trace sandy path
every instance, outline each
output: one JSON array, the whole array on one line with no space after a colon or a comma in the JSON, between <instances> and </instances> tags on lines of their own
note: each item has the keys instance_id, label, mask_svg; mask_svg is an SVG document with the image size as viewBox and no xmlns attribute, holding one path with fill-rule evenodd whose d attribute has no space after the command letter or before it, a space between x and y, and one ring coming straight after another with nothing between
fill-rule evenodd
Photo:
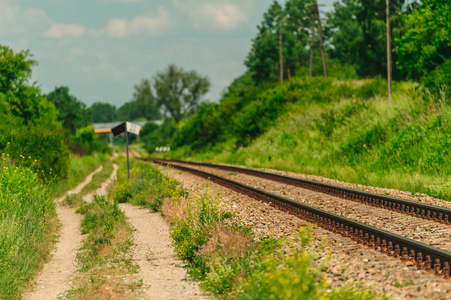
<instances>
[{"instance_id":1,"label":"sandy path","mask_svg":"<svg viewBox=\"0 0 451 300\"><path fill-rule=\"evenodd\" d=\"M139 265L140 269L139 278L143 278L143 287L144 299L210 299L200 289L196 282L184 280L186 277L186 271L182 262L176 258L172 248L169 236L169 227L163 218L159 213L152 213L150 210L137 207L130 204L120 204L120 208L124 211L131 225L135 228L134 237L134 241L136 245L134 249L134 257L135 263Z\"/></svg>"},{"instance_id":2,"label":"sandy path","mask_svg":"<svg viewBox=\"0 0 451 300\"><path fill-rule=\"evenodd\" d=\"M82 237L79 230L81 216L76 214L73 209L57 205L56 209L58 218L61 222L60 237L53 254L52 258L44 267L42 271L36 280L36 288L32 291L23 295L24 299L39 300L52 300L57 298L70 288L71 276L76 272L76 258L77 250L81 247ZM84 181L71 191L72 195L78 193L91 181L94 174L101 171L104 166L101 166L85 178ZM58 204L66 198L64 197L57 200Z\"/></svg>"},{"instance_id":3,"label":"sandy path","mask_svg":"<svg viewBox=\"0 0 451 300\"><path fill-rule=\"evenodd\" d=\"M92 202L94 195L102 196L106 196L107 194L109 185L115 180L117 176L118 166L117 164L113 164L113 171L109 178L105 181L102 184L100 188L99 188L93 193L88 194L83 196L83 200L87 202L88 203Z\"/></svg>"}]
</instances>

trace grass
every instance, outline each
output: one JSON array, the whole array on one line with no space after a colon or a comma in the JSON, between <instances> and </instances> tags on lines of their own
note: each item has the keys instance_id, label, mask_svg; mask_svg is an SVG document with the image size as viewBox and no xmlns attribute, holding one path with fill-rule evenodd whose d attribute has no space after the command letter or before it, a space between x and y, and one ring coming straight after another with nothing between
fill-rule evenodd
<instances>
[{"instance_id":1,"label":"grass","mask_svg":"<svg viewBox=\"0 0 451 300\"><path fill-rule=\"evenodd\" d=\"M93 192L102 186L102 185L111 175L114 169L113 166L114 161L110 160L108 160L103 162L103 167L101 171L95 174L94 175L91 181L82 189L81 193L86 194Z\"/></svg>"},{"instance_id":2,"label":"grass","mask_svg":"<svg viewBox=\"0 0 451 300\"><path fill-rule=\"evenodd\" d=\"M80 265L80 272L75 280L76 287L67 293L66 297L70 299L122 299L125 297L132 297L137 295L142 282L130 274L137 273L137 267L132 261L130 254L130 249L133 245L132 238L132 229L126 221L125 215L118 207L117 202L113 202L104 197L95 196L92 203L82 203L77 212L84 215L81 225L81 230L86 236L83 242L83 246L77 257Z\"/></svg>"},{"instance_id":3,"label":"grass","mask_svg":"<svg viewBox=\"0 0 451 300\"><path fill-rule=\"evenodd\" d=\"M207 182L203 188L205 192L188 194L177 182L164 176L148 164L133 161L134 166L131 170L131 181L119 180L112 193L117 201L125 201L136 202L135 196L145 191L153 191L153 196L140 204L160 211L171 224L170 233L177 256L188 264L188 272L192 280L197 280L205 291L219 298L248 299L367 299L386 298L382 295L376 297L370 291L348 287L333 290L326 282L323 272L325 265L316 263L319 256L306 250L313 240L311 228L301 228L297 240L293 242L269 238L255 239L251 227L243 226L233 213L225 210L216 191L210 191ZM148 178L144 188L141 178ZM120 176L125 176L123 169ZM137 199L144 199L140 195Z\"/></svg>"},{"instance_id":4,"label":"grass","mask_svg":"<svg viewBox=\"0 0 451 300\"><path fill-rule=\"evenodd\" d=\"M71 165L68 179L56 182L42 183L36 174L28 167L21 165L22 158L11 158L8 153L2 153L0 163L0 299L14 299L19 298L21 293L27 286L49 257L56 235L58 227L58 221L56 215L54 199L57 196L74 187L98 166L98 160L108 159L104 156L93 156L80 158L72 157Z\"/></svg>"},{"instance_id":5,"label":"grass","mask_svg":"<svg viewBox=\"0 0 451 300\"><path fill-rule=\"evenodd\" d=\"M73 188L85 179L85 177L99 167L99 165L108 165L109 159L110 161L110 156L105 154L99 154L95 153L92 155L80 157L72 155L70 163L69 175L67 180L60 180L51 182L49 187L53 194L51 195L58 196Z\"/></svg>"},{"instance_id":6,"label":"grass","mask_svg":"<svg viewBox=\"0 0 451 300\"><path fill-rule=\"evenodd\" d=\"M21 291L39 269L44 261L48 258L49 252L57 227L55 205L46 186L41 184L37 178L37 175L28 168L15 165L4 159L0 163L0 292L0 298L18 298Z\"/></svg>"},{"instance_id":7,"label":"grass","mask_svg":"<svg viewBox=\"0 0 451 300\"><path fill-rule=\"evenodd\" d=\"M137 205L147 207L154 211L158 211L166 197L179 196L173 193L185 193L176 187L179 185L175 180L162 176L160 172L153 168L147 163L132 159L130 162L131 174L130 180L128 180L127 168L119 168L117 176L117 181L113 187L111 193L111 197L120 203L127 202ZM119 165L123 166L126 164L124 159L122 158Z\"/></svg>"}]
</instances>

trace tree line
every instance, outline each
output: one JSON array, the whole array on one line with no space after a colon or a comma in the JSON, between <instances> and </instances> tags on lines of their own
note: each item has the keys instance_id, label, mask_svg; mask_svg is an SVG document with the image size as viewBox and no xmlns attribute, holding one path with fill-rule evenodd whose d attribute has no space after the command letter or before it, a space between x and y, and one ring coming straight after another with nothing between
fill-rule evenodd
<instances>
[{"instance_id":1,"label":"tree line","mask_svg":"<svg viewBox=\"0 0 451 300\"><path fill-rule=\"evenodd\" d=\"M134 86L134 92L131 101L125 103L118 108L109 103L97 102L85 111L90 111L91 115L91 122L95 123L130 120L160 120L164 117L169 117L174 119L178 123L186 116L196 110L202 102L204 95L208 92L210 85L209 79L205 76L201 76L195 71L185 71L184 69L171 64L163 71L157 73L152 80L148 79L144 79L138 84Z\"/></svg>"},{"instance_id":2,"label":"tree line","mask_svg":"<svg viewBox=\"0 0 451 300\"><path fill-rule=\"evenodd\" d=\"M117 108L110 103L98 102L89 107L70 93L69 88L62 86L47 94L43 94L35 84L30 83L32 68L36 63L28 50L15 53L7 46L0 46L0 114L8 127L37 126L44 124L49 127L69 132L75 142L87 150L95 139L93 130L83 128L93 122L102 122L164 119L161 128L151 123L145 127L143 133L149 149L174 143L180 146L193 143L198 147L210 143L208 137L217 137L225 125L223 120L235 115L245 115L243 108L248 107L258 111L258 96L275 86L281 77L285 80L308 75L313 7L316 0L286 0L283 6L275 0L264 14L251 48L244 62L248 70L230 85L221 96L219 103L205 103L204 98L210 87L210 80L195 71L187 71L172 64L149 79L144 79L136 85L130 101ZM390 20L392 31L394 69L393 74L396 80L416 80L433 93L444 93L451 85L451 2L438 0L409 1L405 0L390 0ZM331 76L339 79L354 78L368 78L386 75L385 41L385 0L343 0L335 3L333 11L323 15L324 37L328 70ZM313 75L321 75L322 68L318 53L318 39L315 34ZM258 121L243 129L236 123L233 130L247 133ZM254 138L259 130L245 135ZM5 138L0 140L0 148L5 147ZM294 99L299 96L294 92L288 96ZM198 124L189 130L189 124Z\"/></svg>"},{"instance_id":3,"label":"tree line","mask_svg":"<svg viewBox=\"0 0 451 300\"><path fill-rule=\"evenodd\" d=\"M271 4L257 27L258 31L244 63L247 68L246 72L225 89L218 103L205 103L181 122L177 119L166 119L161 127L149 126L145 132L153 132L145 139L147 150L151 152L158 146L169 145L173 148L182 148L185 153L202 149L217 151L216 146L224 143L239 147L249 143L268 128L284 109L286 103L307 101L322 101L318 97L326 97L335 93L350 94L364 99L379 95L383 96L387 89L385 78L387 74L386 43L386 0L343 0L335 2L333 11L321 15L328 73L332 78L343 79L376 78L361 87L341 87L336 91L330 91L331 81L325 80L326 87L321 82L308 80L310 65L310 51L312 39L312 28L315 0L287 0L283 5L276 1ZM451 85L451 2L438 0L390 0L389 9L393 65L393 78L398 81L411 80L419 82L433 94L447 93ZM313 76L322 76L323 68L319 53L319 35L313 35ZM322 91L329 91L329 95L321 93L316 86L321 86ZM288 82L279 86L280 78ZM317 97L310 97L317 92Z\"/></svg>"},{"instance_id":4,"label":"tree line","mask_svg":"<svg viewBox=\"0 0 451 300\"><path fill-rule=\"evenodd\" d=\"M421 81L431 88L434 81L449 86L449 82L441 75L449 70L451 51L451 5L450 1L432 0L417 1L397 0L389 0L389 6L393 63L394 61L393 75L396 80L412 79ZM379 76L385 77L387 73L386 46L386 0L342 0L334 3L334 11L323 14L324 34L327 51L328 64L352 67L360 78ZM244 62L256 83L279 81L280 61L279 53L282 47L283 61L283 78L288 79L298 74L307 75L313 10L315 0L287 0L283 6L275 0L264 15L263 20L258 27L258 35L253 39L252 48ZM315 52L318 48L318 40L314 40ZM344 76L337 71L336 77ZM280 37L284 42L277 42Z\"/></svg>"}]
</instances>

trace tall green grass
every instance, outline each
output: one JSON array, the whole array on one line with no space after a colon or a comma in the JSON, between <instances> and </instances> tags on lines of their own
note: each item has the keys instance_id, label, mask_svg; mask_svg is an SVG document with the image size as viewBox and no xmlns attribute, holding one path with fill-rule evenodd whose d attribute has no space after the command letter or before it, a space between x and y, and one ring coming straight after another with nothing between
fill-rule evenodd
<instances>
[{"instance_id":1,"label":"tall green grass","mask_svg":"<svg viewBox=\"0 0 451 300\"><path fill-rule=\"evenodd\" d=\"M56 228L55 205L46 186L40 183L36 174L28 168L9 163L3 154L0 164L0 299L14 299L18 297L21 289L34 275L42 262L49 254L49 245Z\"/></svg>"},{"instance_id":2,"label":"tall green grass","mask_svg":"<svg viewBox=\"0 0 451 300\"><path fill-rule=\"evenodd\" d=\"M20 298L20 293L33 278L49 255L58 226L54 201L55 197L74 187L80 182L99 165L99 161L106 161L109 156L101 155L88 156L80 158L72 156L67 180L58 179L48 182L43 182L35 171L22 161L30 158L22 156L14 157L8 153L1 153L0 166L0 299L13 299Z\"/></svg>"}]
</instances>

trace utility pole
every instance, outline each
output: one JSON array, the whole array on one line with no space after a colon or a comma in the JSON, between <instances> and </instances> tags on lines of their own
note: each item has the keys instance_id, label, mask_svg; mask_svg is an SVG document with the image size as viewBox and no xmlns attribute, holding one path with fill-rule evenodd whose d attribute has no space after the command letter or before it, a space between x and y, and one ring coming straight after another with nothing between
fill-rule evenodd
<instances>
[{"instance_id":1,"label":"utility pole","mask_svg":"<svg viewBox=\"0 0 451 300\"><path fill-rule=\"evenodd\" d=\"M279 57L280 75L280 81L282 84L283 80L283 50L282 35L282 31L280 27L279 29Z\"/></svg>"},{"instance_id":2,"label":"utility pole","mask_svg":"<svg viewBox=\"0 0 451 300\"><path fill-rule=\"evenodd\" d=\"M312 18L311 35L311 39L310 56L309 74L310 78L311 77L313 76L313 57L314 41L315 17L314 11L312 14Z\"/></svg>"},{"instance_id":3,"label":"utility pole","mask_svg":"<svg viewBox=\"0 0 451 300\"><path fill-rule=\"evenodd\" d=\"M324 77L327 79L327 71L326 62L325 53L322 36L322 30L318 7L317 3L315 3L314 8L315 9L318 20L318 27L320 43L320 47L322 56L323 68Z\"/></svg>"},{"instance_id":4,"label":"utility pole","mask_svg":"<svg viewBox=\"0 0 451 300\"><path fill-rule=\"evenodd\" d=\"M387 52L387 74L388 94L388 100L391 104L392 100L392 81L391 54L391 45L390 24L390 14L389 9L390 3L389 5L389 0L386 0L386 24Z\"/></svg>"},{"instance_id":5,"label":"utility pole","mask_svg":"<svg viewBox=\"0 0 451 300\"><path fill-rule=\"evenodd\" d=\"M310 56L310 63L309 74L311 78L313 75L313 59L314 37L315 18L319 19L318 20L318 29L320 44L321 53L322 57L323 69L324 76L327 80L327 70L325 53L322 36L322 30L320 17L318 7L318 5L315 1L313 8L312 17L311 43Z\"/></svg>"}]
</instances>

